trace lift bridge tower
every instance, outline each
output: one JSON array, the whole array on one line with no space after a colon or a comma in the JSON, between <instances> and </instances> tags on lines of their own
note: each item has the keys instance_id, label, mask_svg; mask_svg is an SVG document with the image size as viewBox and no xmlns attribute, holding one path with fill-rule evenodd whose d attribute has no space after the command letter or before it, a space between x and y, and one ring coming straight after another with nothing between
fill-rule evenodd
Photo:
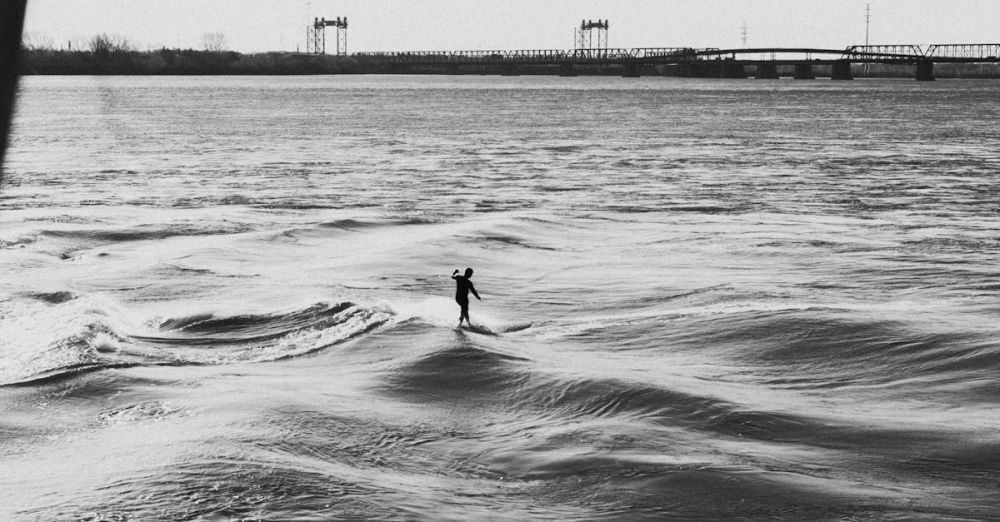
<instances>
[{"instance_id":1,"label":"lift bridge tower","mask_svg":"<svg viewBox=\"0 0 1000 522\"><path fill-rule=\"evenodd\" d=\"M336 55L347 55L347 34L348 22L346 17L342 18L338 17L329 21L324 18L314 18L314 22L312 26L307 26L306 52L312 54L326 54L326 44L325 31L326 27L334 27L336 30Z\"/></svg>"},{"instance_id":2,"label":"lift bridge tower","mask_svg":"<svg viewBox=\"0 0 1000 522\"><path fill-rule=\"evenodd\" d=\"M582 53L591 56L599 56L602 52L606 52L608 48L608 31L609 25L608 20L600 20L594 21L584 19L576 29L575 48L578 55Z\"/></svg>"}]
</instances>

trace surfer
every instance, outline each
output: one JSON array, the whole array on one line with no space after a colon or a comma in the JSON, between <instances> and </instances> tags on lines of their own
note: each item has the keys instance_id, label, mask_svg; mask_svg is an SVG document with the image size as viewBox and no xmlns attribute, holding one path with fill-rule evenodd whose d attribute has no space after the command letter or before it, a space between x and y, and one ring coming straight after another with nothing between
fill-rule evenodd
<instances>
[{"instance_id":1,"label":"surfer","mask_svg":"<svg viewBox=\"0 0 1000 522\"><path fill-rule=\"evenodd\" d=\"M481 299L470 280L473 273L473 268L467 268L464 275L458 275L460 270L456 269L451 276L456 282L456 294L455 298L461 309L459 321L459 326L461 326L463 318L471 328L471 323L469 319L468 310L469 300L468 293L471 291L474 296L479 300Z\"/></svg>"}]
</instances>

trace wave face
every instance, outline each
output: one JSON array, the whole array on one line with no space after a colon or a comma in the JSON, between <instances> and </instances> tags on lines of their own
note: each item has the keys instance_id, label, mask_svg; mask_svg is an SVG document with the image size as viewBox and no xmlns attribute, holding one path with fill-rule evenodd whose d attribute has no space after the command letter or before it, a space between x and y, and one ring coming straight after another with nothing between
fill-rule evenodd
<instances>
[{"instance_id":1,"label":"wave face","mask_svg":"<svg viewBox=\"0 0 1000 522\"><path fill-rule=\"evenodd\" d=\"M5 327L21 333L7 343L8 353L0 372L0 386L26 385L69 377L81 372L141 365L192 365L267 362L300 356L339 344L383 326L391 320L391 314L382 311L362 309L351 303L318 303L307 308L273 314L222 316L210 313L162 320L159 324L141 326L129 323L127 313L93 299L82 299L82 303L64 304L62 291L29 296L50 304L50 308L7 314ZM32 327L57 321L63 322L62 328L43 332L31 331ZM9 303L8 310L30 308L30 303Z\"/></svg>"},{"instance_id":2,"label":"wave face","mask_svg":"<svg viewBox=\"0 0 1000 522\"><path fill-rule=\"evenodd\" d=\"M368 77L262 78L25 78L0 206L0 469L0 519L520 520L891 519L1000 519L1000 368L998 240L1000 86L986 82L777 82L589 78ZM468 267L482 300L470 301L472 325L459 327L451 271Z\"/></svg>"}]
</instances>

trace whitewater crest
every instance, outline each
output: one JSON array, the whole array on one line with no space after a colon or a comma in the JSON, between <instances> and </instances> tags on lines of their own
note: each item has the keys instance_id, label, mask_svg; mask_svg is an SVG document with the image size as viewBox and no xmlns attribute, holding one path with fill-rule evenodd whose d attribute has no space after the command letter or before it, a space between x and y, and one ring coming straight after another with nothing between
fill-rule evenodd
<instances>
[{"instance_id":1,"label":"whitewater crest","mask_svg":"<svg viewBox=\"0 0 1000 522\"><path fill-rule=\"evenodd\" d=\"M71 299L41 299L33 295L23 299L8 299L0 303L0 324L9 335L0 340L0 347L6 355L0 360L0 386L29 385L84 372L141 365L193 365L267 362L309 354L357 337L384 325L392 319L391 314L381 310L370 310L349 302L316 304L283 312L255 314L220 315L208 313L150 321L132 315L121 306L107 299L86 295Z\"/></svg>"},{"instance_id":2,"label":"whitewater crest","mask_svg":"<svg viewBox=\"0 0 1000 522\"><path fill-rule=\"evenodd\" d=\"M256 314L217 315L212 313L165 319L160 321L153 332L147 335L133 335L132 339L138 343L170 354L180 362L192 364L218 364L274 361L308 354L360 336L386 324L392 319L392 315L383 311L364 308L350 302L330 303L322 302L303 308L283 312Z\"/></svg>"},{"instance_id":3,"label":"whitewater crest","mask_svg":"<svg viewBox=\"0 0 1000 522\"><path fill-rule=\"evenodd\" d=\"M133 365L137 362L122 348L128 344L125 312L108 300L92 296L72 298L72 292L58 291L12 297L0 303L0 327L6 333L0 340L0 352L5 354L0 360L0 385L26 384L98 369Z\"/></svg>"}]
</instances>

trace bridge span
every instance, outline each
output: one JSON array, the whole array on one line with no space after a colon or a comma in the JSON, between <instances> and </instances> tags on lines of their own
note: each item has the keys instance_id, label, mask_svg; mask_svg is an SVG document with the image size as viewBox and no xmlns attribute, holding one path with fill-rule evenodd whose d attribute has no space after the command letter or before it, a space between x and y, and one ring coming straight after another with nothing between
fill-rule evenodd
<instances>
[{"instance_id":1,"label":"bridge span","mask_svg":"<svg viewBox=\"0 0 1000 522\"><path fill-rule=\"evenodd\" d=\"M656 68L680 76L738 78L748 76L747 66L753 67L756 78L778 78L778 66L793 66L794 78L805 79L815 78L815 67L830 67L830 77L839 80L854 79L850 67L855 64L915 65L915 78L919 80L934 80L934 63L1000 63L1000 44L937 44L924 47L916 45L858 45L840 49L806 48L743 48L737 49L670 47L516 50L405 51L401 52L363 52L352 55L367 63L382 67L387 72L436 72L446 74L466 74L485 71L518 74L519 68L531 66L547 66L560 75L575 75L587 67L603 66L620 68L622 76L637 77Z\"/></svg>"}]
</instances>

